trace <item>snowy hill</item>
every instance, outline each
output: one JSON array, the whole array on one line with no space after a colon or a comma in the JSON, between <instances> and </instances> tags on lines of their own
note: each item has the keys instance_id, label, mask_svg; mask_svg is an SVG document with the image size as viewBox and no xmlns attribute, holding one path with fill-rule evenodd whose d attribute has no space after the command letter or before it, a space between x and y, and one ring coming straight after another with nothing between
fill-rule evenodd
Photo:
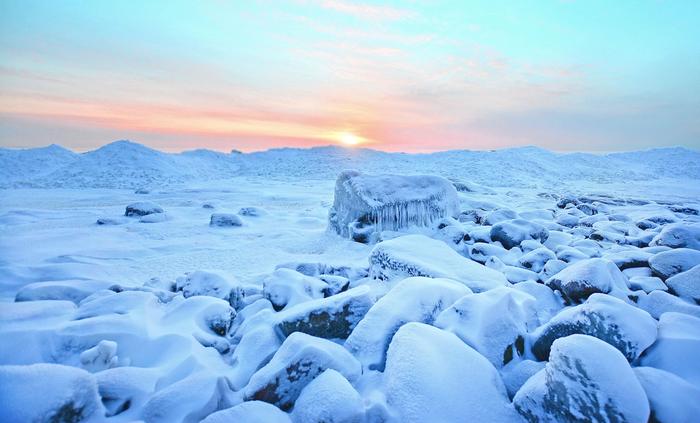
<instances>
[{"instance_id":1,"label":"snowy hill","mask_svg":"<svg viewBox=\"0 0 700 423\"><path fill-rule=\"evenodd\" d=\"M227 154L206 150L196 150L175 154L161 152L130 141L117 141L90 152L77 154L56 145L43 148L22 150L0 149L0 187L135 188L145 186L163 186L180 185L188 182L225 179L235 176L261 176L274 179L296 178L315 179L333 179L342 169L357 169L366 173L436 174L447 177L468 179L489 186L536 187L555 186L564 181L584 180L597 183L606 183L622 179L632 181L650 180L666 177L700 179L700 152L683 148L671 148L602 155L583 153L561 154L534 147L527 147L489 151L458 150L424 154L389 153L367 149L350 149L330 146L305 149L285 148L247 154Z\"/></svg>"}]
</instances>

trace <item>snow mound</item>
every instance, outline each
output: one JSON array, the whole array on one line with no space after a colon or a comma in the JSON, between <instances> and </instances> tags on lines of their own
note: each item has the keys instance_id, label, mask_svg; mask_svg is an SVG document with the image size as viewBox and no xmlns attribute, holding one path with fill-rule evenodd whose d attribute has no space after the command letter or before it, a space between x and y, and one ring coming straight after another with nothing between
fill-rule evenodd
<instances>
[{"instance_id":1,"label":"snow mound","mask_svg":"<svg viewBox=\"0 0 700 423\"><path fill-rule=\"evenodd\" d=\"M697 265L690 269L666 279L666 284L680 297L693 302L700 304L700 265Z\"/></svg>"},{"instance_id":2,"label":"snow mound","mask_svg":"<svg viewBox=\"0 0 700 423\"><path fill-rule=\"evenodd\" d=\"M654 237L650 243L651 246L667 246L673 248L689 248L697 250L700 250L700 224L675 223L664 226L659 234Z\"/></svg>"},{"instance_id":3,"label":"snow mound","mask_svg":"<svg viewBox=\"0 0 700 423\"><path fill-rule=\"evenodd\" d=\"M650 367L635 367L634 371L645 391L650 403L652 420L662 423L683 422L692 423L700 414L700 403L698 399L700 395L700 388L692 385L678 376L668 372Z\"/></svg>"},{"instance_id":4,"label":"snow mound","mask_svg":"<svg viewBox=\"0 0 700 423\"><path fill-rule=\"evenodd\" d=\"M291 423L292 421L287 414L283 412L273 405L260 401L247 401L230 408L215 412L206 417L201 423L230 423L234 422L257 423Z\"/></svg>"},{"instance_id":5,"label":"snow mound","mask_svg":"<svg viewBox=\"0 0 700 423\"><path fill-rule=\"evenodd\" d=\"M330 368L321 374L304 388L296 402L292 415L293 421L297 423L325 423L329 422L348 423L364 423L364 404L359 394L341 374Z\"/></svg>"},{"instance_id":6,"label":"snow mound","mask_svg":"<svg viewBox=\"0 0 700 423\"><path fill-rule=\"evenodd\" d=\"M668 312L661 315L658 326L658 338L641 359L641 364L670 372L684 379L700 389L700 363L697 358L700 353L700 318L673 312Z\"/></svg>"},{"instance_id":7,"label":"snow mound","mask_svg":"<svg viewBox=\"0 0 700 423\"><path fill-rule=\"evenodd\" d=\"M656 254L649 259L649 265L652 271L653 275L665 280L675 275L686 271L700 264L700 250L685 248L677 248Z\"/></svg>"}]
</instances>

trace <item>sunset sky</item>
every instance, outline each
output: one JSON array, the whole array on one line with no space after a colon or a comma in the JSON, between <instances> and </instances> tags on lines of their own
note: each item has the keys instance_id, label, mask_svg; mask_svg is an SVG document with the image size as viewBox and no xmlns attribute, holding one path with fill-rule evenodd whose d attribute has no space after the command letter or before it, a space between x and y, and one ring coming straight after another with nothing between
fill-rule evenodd
<instances>
[{"instance_id":1,"label":"sunset sky","mask_svg":"<svg viewBox=\"0 0 700 423\"><path fill-rule=\"evenodd\" d=\"M162 150L177 151L195 148L261 150L274 147L350 144L385 150L414 152L453 149L490 149L530 144L561 151L625 150L677 145L700 148L700 0L441 1L415 0L388 2L338 0L236 1L0 1L0 147L33 147L56 143L78 150L89 150L116 139L130 139Z\"/></svg>"}]
</instances>

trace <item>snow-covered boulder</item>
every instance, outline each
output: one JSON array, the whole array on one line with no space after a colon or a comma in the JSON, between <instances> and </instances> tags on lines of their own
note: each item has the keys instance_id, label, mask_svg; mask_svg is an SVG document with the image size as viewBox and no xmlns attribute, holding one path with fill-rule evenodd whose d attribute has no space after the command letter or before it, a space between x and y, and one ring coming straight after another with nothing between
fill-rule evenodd
<instances>
[{"instance_id":1,"label":"snow-covered boulder","mask_svg":"<svg viewBox=\"0 0 700 423\"><path fill-rule=\"evenodd\" d=\"M28 284L22 287L15 296L15 301L19 302L26 301L53 300L64 300L71 301L77 304L85 298L97 291L103 289L107 289L114 284L112 282L92 280L74 280L70 280L39 282Z\"/></svg>"},{"instance_id":2,"label":"snow-covered boulder","mask_svg":"<svg viewBox=\"0 0 700 423\"><path fill-rule=\"evenodd\" d=\"M115 341L104 340L99 342L96 346L84 351L80 355L81 367L91 372L99 371L115 367L119 365L119 358L117 354L118 345Z\"/></svg>"},{"instance_id":3,"label":"snow-covered boulder","mask_svg":"<svg viewBox=\"0 0 700 423\"><path fill-rule=\"evenodd\" d=\"M400 282L385 295L377 301L358 324L345 342L345 347L362 363L364 368L372 370L380 370L384 368L386 351L393 336L402 325L408 322L432 323L440 312L451 305L460 298L471 293L467 287L455 281L444 279L433 279L422 277L410 277Z\"/></svg>"},{"instance_id":4,"label":"snow-covered boulder","mask_svg":"<svg viewBox=\"0 0 700 423\"><path fill-rule=\"evenodd\" d=\"M111 226L121 225L127 223L128 223L128 219L126 219L123 217L119 218L105 217L101 217L96 220L96 224L98 225Z\"/></svg>"},{"instance_id":5,"label":"snow-covered boulder","mask_svg":"<svg viewBox=\"0 0 700 423\"><path fill-rule=\"evenodd\" d=\"M658 338L641 359L641 364L671 372L700 388L700 349L700 318L673 312L667 312L660 316L658 327Z\"/></svg>"},{"instance_id":6,"label":"snow-covered boulder","mask_svg":"<svg viewBox=\"0 0 700 423\"><path fill-rule=\"evenodd\" d=\"M397 422L484 422L516 422L520 420L508 399L505 387L496 370L484 357L450 333L421 323L407 323L395 334L388 351L384 378L387 405L395 415Z\"/></svg>"},{"instance_id":7,"label":"snow-covered boulder","mask_svg":"<svg viewBox=\"0 0 700 423\"><path fill-rule=\"evenodd\" d=\"M595 258L577 262L573 264L556 274L545 282L550 288L560 291L566 300L571 303L576 303L584 300L593 293L609 293L620 296L625 296L628 290L626 278L613 262L600 258Z\"/></svg>"},{"instance_id":8,"label":"snow-covered boulder","mask_svg":"<svg viewBox=\"0 0 700 423\"><path fill-rule=\"evenodd\" d=\"M540 371L545 368L546 362L527 360L519 361L512 361L502 368L500 372L510 398L512 399L520 388L525 384L528 379Z\"/></svg>"},{"instance_id":9,"label":"snow-covered boulder","mask_svg":"<svg viewBox=\"0 0 700 423\"><path fill-rule=\"evenodd\" d=\"M513 286L513 289L529 294L535 299L535 308L537 317L540 324L543 324L549 320L564 307L564 302L561 297L544 284L526 281L517 284Z\"/></svg>"},{"instance_id":10,"label":"snow-covered boulder","mask_svg":"<svg viewBox=\"0 0 700 423\"><path fill-rule=\"evenodd\" d=\"M289 415L280 410L275 406L265 402L259 401L247 401L233 407L218 411L206 417L201 423L231 423L235 422L256 423L293 423Z\"/></svg>"},{"instance_id":11,"label":"snow-covered boulder","mask_svg":"<svg viewBox=\"0 0 700 423\"><path fill-rule=\"evenodd\" d=\"M500 222L508 220L516 219L518 216L516 212L512 210L508 209L501 208L492 211L486 214L484 218L482 223L486 225L494 225Z\"/></svg>"},{"instance_id":12,"label":"snow-covered boulder","mask_svg":"<svg viewBox=\"0 0 700 423\"><path fill-rule=\"evenodd\" d=\"M550 349L556 340L573 334L583 334L592 336L607 342L621 351L627 359L631 361L635 359L656 340L657 332L657 323L648 313L611 296L602 294L592 294L585 303L574 307L564 309L546 324L536 330L533 334L534 342L532 348L533 352L538 359L545 360L550 356Z\"/></svg>"},{"instance_id":13,"label":"snow-covered boulder","mask_svg":"<svg viewBox=\"0 0 700 423\"><path fill-rule=\"evenodd\" d=\"M649 265L648 260L654 255L646 251L635 248L603 254L603 258L607 259L615 263L620 270L625 270L631 268L646 267Z\"/></svg>"},{"instance_id":14,"label":"snow-covered boulder","mask_svg":"<svg viewBox=\"0 0 700 423\"><path fill-rule=\"evenodd\" d=\"M556 260L556 254L546 247L541 247L532 250L524 254L518 261L520 266L531 271L538 273L542 271L546 263L550 260Z\"/></svg>"},{"instance_id":15,"label":"snow-covered boulder","mask_svg":"<svg viewBox=\"0 0 700 423\"><path fill-rule=\"evenodd\" d=\"M108 416L120 415L124 420L128 415L133 419L138 418L142 407L154 392L158 381L162 375L159 369L143 367L124 366L108 369L95 373L100 395Z\"/></svg>"},{"instance_id":16,"label":"snow-covered boulder","mask_svg":"<svg viewBox=\"0 0 700 423\"><path fill-rule=\"evenodd\" d=\"M680 297L696 303L700 304L700 265L697 265L690 269L666 279L666 284Z\"/></svg>"},{"instance_id":17,"label":"snow-covered boulder","mask_svg":"<svg viewBox=\"0 0 700 423\"><path fill-rule=\"evenodd\" d=\"M367 285L354 288L340 294L325 298L308 301L286 309L276 315L278 322L276 326L285 337L294 332L302 332L314 336L329 339L344 339L348 337L359 321L363 318L374 302Z\"/></svg>"},{"instance_id":18,"label":"snow-covered boulder","mask_svg":"<svg viewBox=\"0 0 700 423\"><path fill-rule=\"evenodd\" d=\"M696 421L700 413L700 388L669 372L651 367L637 367L633 370L645 391L650 403L651 415L650 421L661 423L674 423L678 422L689 423Z\"/></svg>"},{"instance_id":19,"label":"snow-covered boulder","mask_svg":"<svg viewBox=\"0 0 700 423\"><path fill-rule=\"evenodd\" d=\"M0 366L0 421L8 423L39 422L79 422L103 419L105 411L101 402L95 377L84 370L74 367L44 363L24 366Z\"/></svg>"},{"instance_id":20,"label":"snow-covered boulder","mask_svg":"<svg viewBox=\"0 0 700 423\"><path fill-rule=\"evenodd\" d=\"M359 394L345 378L338 372L329 368L313 380L303 389L296 402L292 414L292 420L296 423L328 423L332 422L343 423L364 423L364 406L363 401Z\"/></svg>"},{"instance_id":21,"label":"snow-covered boulder","mask_svg":"<svg viewBox=\"0 0 700 423\"><path fill-rule=\"evenodd\" d=\"M232 373L229 377L234 389L238 390L245 386L254 373L269 361L282 344L282 339L274 328L270 325L264 324L257 324L249 325L243 333L239 334L240 338L236 345L231 358Z\"/></svg>"},{"instance_id":22,"label":"snow-covered boulder","mask_svg":"<svg viewBox=\"0 0 700 423\"><path fill-rule=\"evenodd\" d=\"M243 225L243 222L239 216L235 214L229 213L212 213L210 219L210 226L219 227L239 227Z\"/></svg>"},{"instance_id":23,"label":"snow-covered boulder","mask_svg":"<svg viewBox=\"0 0 700 423\"><path fill-rule=\"evenodd\" d=\"M149 213L151 214L144 215L140 217L139 222L142 223L159 223L164 222L169 220L168 214L164 213Z\"/></svg>"},{"instance_id":24,"label":"snow-covered boulder","mask_svg":"<svg viewBox=\"0 0 700 423\"><path fill-rule=\"evenodd\" d=\"M637 306L646 311L654 318L659 319L665 312L676 312L686 314L700 318L700 306L688 302L664 291L659 290L655 290L646 295L640 296L637 300Z\"/></svg>"},{"instance_id":25,"label":"snow-covered boulder","mask_svg":"<svg viewBox=\"0 0 700 423\"><path fill-rule=\"evenodd\" d=\"M125 212L125 216L146 216L144 215L163 213L164 211L162 207L154 203L150 202L138 202L127 205Z\"/></svg>"},{"instance_id":26,"label":"snow-covered boulder","mask_svg":"<svg viewBox=\"0 0 700 423\"><path fill-rule=\"evenodd\" d=\"M504 248L509 249L519 245L523 240L536 240L540 242L545 242L548 236L548 230L542 225L522 219L514 219L497 223L493 225L490 231L491 240L500 242Z\"/></svg>"},{"instance_id":27,"label":"snow-covered boulder","mask_svg":"<svg viewBox=\"0 0 700 423\"><path fill-rule=\"evenodd\" d=\"M688 270L700 264L700 249L678 248L656 254L649 259L649 265L652 269L652 273L663 280L665 280L675 275Z\"/></svg>"},{"instance_id":28,"label":"snow-covered boulder","mask_svg":"<svg viewBox=\"0 0 700 423\"><path fill-rule=\"evenodd\" d=\"M353 232L358 232L354 239L359 242L373 242L373 233L385 230L397 231L412 226L430 227L436 220L446 217L456 217L459 212L459 204L457 192L451 182L441 177L421 175L411 176L387 175L364 175L356 171L344 171L338 176L335 187L334 203L329 212L329 228L344 237L353 238Z\"/></svg>"},{"instance_id":29,"label":"snow-covered boulder","mask_svg":"<svg viewBox=\"0 0 700 423\"><path fill-rule=\"evenodd\" d=\"M540 279L538 273L519 267L506 265L498 257L491 257L483 264L487 267L496 270L504 275L509 282L515 284L527 281L536 281Z\"/></svg>"},{"instance_id":30,"label":"snow-covered boulder","mask_svg":"<svg viewBox=\"0 0 700 423\"><path fill-rule=\"evenodd\" d=\"M667 246L673 248L688 248L698 250L700 250L700 224L676 223L672 223L664 226L659 234L653 238L649 245L652 246Z\"/></svg>"},{"instance_id":31,"label":"snow-covered boulder","mask_svg":"<svg viewBox=\"0 0 700 423\"><path fill-rule=\"evenodd\" d=\"M239 209L238 214L242 216L253 217L258 217L267 215L268 213L267 211L259 207L250 206L248 207L244 207Z\"/></svg>"},{"instance_id":32,"label":"snow-covered boulder","mask_svg":"<svg viewBox=\"0 0 700 423\"><path fill-rule=\"evenodd\" d=\"M511 288L501 287L486 292L465 296L437 316L434 325L456 335L463 341L487 358L497 369L525 353L525 337L528 331L535 328L538 323L535 306L536 300L528 294Z\"/></svg>"},{"instance_id":33,"label":"snow-covered boulder","mask_svg":"<svg viewBox=\"0 0 700 423\"><path fill-rule=\"evenodd\" d=\"M629 286L631 290L642 290L648 293L656 290L660 290L664 291L669 290L667 286L660 278L651 276L634 276L629 278Z\"/></svg>"},{"instance_id":34,"label":"snow-covered boulder","mask_svg":"<svg viewBox=\"0 0 700 423\"><path fill-rule=\"evenodd\" d=\"M305 386L321 373L328 369L333 369L337 371L350 381L354 381L361 374L361 365L350 353L341 346L331 341L315 337L299 332L294 332L287 338L268 364L256 372L251 378L249 383L244 389L244 397L249 400L260 400L273 404L286 411L290 409Z\"/></svg>"},{"instance_id":35,"label":"snow-covered boulder","mask_svg":"<svg viewBox=\"0 0 700 423\"><path fill-rule=\"evenodd\" d=\"M236 285L230 278L215 272L199 270L177 278L175 286L176 290L182 292L185 298L196 296L209 296L229 301L231 296L232 291Z\"/></svg>"},{"instance_id":36,"label":"snow-covered boulder","mask_svg":"<svg viewBox=\"0 0 700 423\"><path fill-rule=\"evenodd\" d=\"M263 280L263 296L268 299L277 310L311 300L324 297L324 293L328 287L326 283L319 279L314 277L310 277L293 270L285 268L279 268Z\"/></svg>"},{"instance_id":37,"label":"snow-covered boulder","mask_svg":"<svg viewBox=\"0 0 700 423\"><path fill-rule=\"evenodd\" d=\"M488 268L459 254L442 241L435 240L422 235L406 235L394 239L381 242L374 247L369 257L370 271L370 276L375 279L388 280L417 276L452 279L461 282L477 293L500 286L505 286L509 284L505 277L500 272Z\"/></svg>"},{"instance_id":38,"label":"snow-covered boulder","mask_svg":"<svg viewBox=\"0 0 700 423\"><path fill-rule=\"evenodd\" d=\"M619 351L602 341L586 335L573 335L560 339L553 344L550 359L545 368L529 379L515 395L513 403L522 416L532 423L546 422L581 421L647 423L650 412L649 405L645 392L625 358Z\"/></svg>"}]
</instances>

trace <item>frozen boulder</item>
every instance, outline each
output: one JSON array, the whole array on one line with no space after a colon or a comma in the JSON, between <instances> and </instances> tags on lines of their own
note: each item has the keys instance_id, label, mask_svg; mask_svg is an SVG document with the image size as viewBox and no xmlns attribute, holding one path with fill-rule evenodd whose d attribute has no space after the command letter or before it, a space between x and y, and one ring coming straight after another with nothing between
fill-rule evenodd
<instances>
[{"instance_id":1,"label":"frozen boulder","mask_svg":"<svg viewBox=\"0 0 700 423\"><path fill-rule=\"evenodd\" d=\"M384 377L387 406L395 413L396 421L409 423L414 422L516 422L521 420L508 400L505 387L496 369L481 355L452 334L422 323L409 323L401 327L394 337L388 351Z\"/></svg>"},{"instance_id":2,"label":"frozen boulder","mask_svg":"<svg viewBox=\"0 0 700 423\"><path fill-rule=\"evenodd\" d=\"M276 270L263 281L263 296L270 301L277 311L285 307L292 306L314 299L323 298L328 286L325 282L317 278L304 275L296 271L284 268L281 268Z\"/></svg>"},{"instance_id":3,"label":"frozen boulder","mask_svg":"<svg viewBox=\"0 0 700 423\"><path fill-rule=\"evenodd\" d=\"M522 416L530 422L579 422L584 421L646 423L650 413L649 404L645 393L635 374L621 353L611 346L595 338L584 335L572 335L565 338L559 339L553 344L550 359L545 368L529 379L515 395L513 403Z\"/></svg>"},{"instance_id":4,"label":"frozen boulder","mask_svg":"<svg viewBox=\"0 0 700 423\"><path fill-rule=\"evenodd\" d=\"M665 280L675 275L688 270L700 264L700 249L678 248L656 254L649 259L649 266L651 267L653 275Z\"/></svg>"},{"instance_id":5,"label":"frozen boulder","mask_svg":"<svg viewBox=\"0 0 700 423\"><path fill-rule=\"evenodd\" d=\"M550 350L556 339L561 338L574 334L583 334L592 336L602 340L617 348L630 361L635 359L655 341L657 334L657 323L648 313L611 296L600 294L593 294L584 304L565 309L555 316L546 324L536 330L533 334L534 342L532 348L534 355L540 360L546 360L550 355Z\"/></svg>"},{"instance_id":6,"label":"frozen boulder","mask_svg":"<svg viewBox=\"0 0 700 423\"><path fill-rule=\"evenodd\" d=\"M38 422L79 422L103 419L105 411L100 398L96 381L94 376L82 369L55 364L43 364L0 366L0 420L9 423Z\"/></svg>"},{"instance_id":7,"label":"frozen boulder","mask_svg":"<svg viewBox=\"0 0 700 423\"><path fill-rule=\"evenodd\" d=\"M524 254L518 261L520 266L531 271L538 273L542 271L549 260L556 260L556 255L552 251L545 247L541 247L532 250Z\"/></svg>"},{"instance_id":8,"label":"frozen boulder","mask_svg":"<svg viewBox=\"0 0 700 423\"><path fill-rule=\"evenodd\" d=\"M688 302L664 291L659 290L655 290L646 295L640 296L637 300L637 306L646 311L654 318L659 319L665 312L674 312L686 314L700 318L700 306Z\"/></svg>"},{"instance_id":9,"label":"frozen boulder","mask_svg":"<svg viewBox=\"0 0 700 423\"><path fill-rule=\"evenodd\" d=\"M477 293L500 286L505 286L509 284L503 274L464 257L460 255L443 242L432 239L422 235L406 235L401 237L381 242L374 247L369 257L370 269L370 276L376 279L387 280L398 279L413 276L420 276L451 279L461 282Z\"/></svg>"},{"instance_id":10,"label":"frozen boulder","mask_svg":"<svg viewBox=\"0 0 700 423\"><path fill-rule=\"evenodd\" d=\"M556 259L549 259L544 265L543 269L539 273L541 280L545 281L549 279L567 267L568 267L568 263L562 260Z\"/></svg>"},{"instance_id":11,"label":"frozen boulder","mask_svg":"<svg viewBox=\"0 0 700 423\"><path fill-rule=\"evenodd\" d=\"M304 388L296 402L292 414L292 420L296 423L364 423L364 406L363 401L359 394L345 378L338 372L329 368L312 381Z\"/></svg>"},{"instance_id":12,"label":"frozen boulder","mask_svg":"<svg viewBox=\"0 0 700 423\"><path fill-rule=\"evenodd\" d=\"M164 212L163 208L156 204L151 202L137 202L131 204L127 206L125 212L125 216L143 216L151 214L158 214Z\"/></svg>"},{"instance_id":13,"label":"frozen boulder","mask_svg":"<svg viewBox=\"0 0 700 423\"><path fill-rule=\"evenodd\" d=\"M238 215L230 213L213 213L210 218L210 226L219 227L239 227L243 225L243 223L241 219Z\"/></svg>"},{"instance_id":14,"label":"frozen boulder","mask_svg":"<svg viewBox=\"0 0 700 423\"><path fill-rule=\"evenodd\" d=\"M247 401L233 407L218 411L206 417L201 423L231 423L235 422L256 423L293 423L289 415L283 412L273 405L260 401Z\"/></svg>"},{"instance_id":15,"label":"frozen boulder","mask_svg":"<svg viewBox=\"0 0 700 423\"><path fill-rule=\"evenodd\" d=\"M700 388L669 372L651 367L637 367L633 370L645 391L650 403L651 413L650 421L661 423L674 423L678 422L689 423L694 422L700 415Z\"/></svg>"},{"instance_id":16,"label":"frozen boulder","mask_svg":"<svg viewBox=\"0 0 700 423\"><path fill-rule=\"evenodd\" d=\"M286 309L276 315L278 322L276 326L283 336L287 336L294 332L302 332L317 337L331 339L346 339L357 324L365 315L373 304L373 299L367 285L354 288L340 294L325 298L308 301Z\"/></svg>"},{"instance_id":17,"label":"frozen boulder","mask_svg":"<svg viewBox=\"0 0 700 423\"><path fill-rule=\"evenodd\" d=\"M676 223L672 223L664 226L660 233L653 238L649 245L652 246L667 246L673 248L688 248L698 250L700 250L700 224Z\"/></svg>"},{"instance_id":18,"label":"frozen boulder","mask_svg":"<svg viewBox=\"0 0 700 423\"><path fill-rule=\"evenodd\" d=\"M697 265L692 268L669 278L666 280L666 284L680 297L693 302L700 304L700 265Z\"/></svg>"},{"instance_id":19,"label":"frozen boulder","mask_svg":"<svg viewBox=\"0 0 700 423\"><path fill-rule=\"evenodd\" d=\"M484 264L492 257L496 257L508 265L514 265L518 263L518 259L520 256L518 248L507 250L499 245L482 242L476 242L468 247L467 251L470 258L476 262Z\"/></svg>"},{"instance_id":20,"label":"frozen boulder","mask_svg":"<svg viewBox=\"0 0 700 423\"><path fill-rule=\"evenodd\" d=\"M385 230L397 231L412 226L428 227L441 218L458 216L459 204L457 192L451 182L441 177L420 175L412 176L384 175L364 175L356 171L344 171L338 177L335 188L334 202L329 212L329 229L345 237L351 238L354 231L358 234L354 239L359 242L373 242L373 233Z\"/></svg>"},{"instance_id":21,"label":"frozen boulder","mask_svg":"<svg viewBox=\"0 0 700 423\"><path fill-rule=\"evenodd\" d=\"M350 381L354 381L361 374L361 365L350 353L341 346L327 340L315 337L299 332L294 332L287 338L268 364L256 372L251 378L249 383L244 389L244 397L248 400L260 400L273 404L286 411L290 409L303 389L316 377L328 369L333 369L337 371Z\"/></svg>"},{"instance_id":22,"label":"frozen boulder","mask_svg":"<svg viewBox=\"0 0 700 423\"><path fill-rule=\"evenodd\" d=\"M196 296L209 296L229 301L231 296L231 292L236 286L235 282L224 276L218 273L206 271L198 270L176 279L176 283L175 287L177 291L181 291L185 298Z\"/></svg>"},{"instance_id":23,"label":"frozen boulder","mask_svg":"<svg viewBox=\"0 0 700 423\"><path fill-rule=\"evenodd\" d=\"M81 301L95 292L103 289L107 289L114 285L112 282L92 280L72 280L51 281L31 283L22 287L15 296L15 302L29 301L50 300L62 300L71 301L77 304Z\"/></svg>"},{"instance_id":24,"label":"frozen boulder","mask_svg":"<svg viewBox=\"0 0 700 423\"><path fill-rule=\"evenodd\" d=\"M535 298L526 293L511 288L501 287L486 292L465 296L439 314L435 321L434 325L456 335L463 341L487 358L497 369L516 358L524 355L525 349L525 337L528 331L535 328L538 323L535 306Z\"/></svg>"},{"instance_id":25,"label":"frozen boulder","mask_svg":"<svg viewBox=\"0 0 700 423\"><path fill-rule=\"evenodd\" d=\"M679 313L667 312L660 317L658 327L658 338L641 359L641 365L661 369L673 373L699 388L700 388L700 349L700 318Z\"/></svg>"},{"instance_id":26,"label":"frozen boulder","mask_svg":"<svg viewBox=\"0 0 700 423\"><path fill-rule=\"evenodd\" d=\"M444 279L433 279L422 277L410 277L400 282L384 296L378 300L357 325L346 341L345 346L350 352L358 358L365 368L372 370L380 370L384 368L386 351L393 336L402 325L409 322L433 323L438 314L460 298L471 293L467 287L455 281Z\"/></svg>"},{"instance_id":27,"label":"frozen boulder","mask_svg":"<svg viewBox=\"0 0 700 423\"><path fill-rule=\"evenodd\" d=\"M540 242L545 242L548 236L548 230L543 226L539 224L522 219L514 219L497 223L493 225L490 232L491 240L500 242L504 248L509 249L519 245L523 240L536 240Z\"/></svg>"},{"instance_id":28,"label":"frozen boulder","mask_svg":"<svg viewBox=\"0 0 700 423\"><path fill-rule=\"evenodd\" d=\"M594 258L577 262L564 269L547 280L546 283L550 288L560 291L564 298L571 303L577 303L584 300L593 293L609 293L620 296L625 296L628 290L627 285L626 278L613 262L599 258Z\"/></svg>"}]
</instances>

